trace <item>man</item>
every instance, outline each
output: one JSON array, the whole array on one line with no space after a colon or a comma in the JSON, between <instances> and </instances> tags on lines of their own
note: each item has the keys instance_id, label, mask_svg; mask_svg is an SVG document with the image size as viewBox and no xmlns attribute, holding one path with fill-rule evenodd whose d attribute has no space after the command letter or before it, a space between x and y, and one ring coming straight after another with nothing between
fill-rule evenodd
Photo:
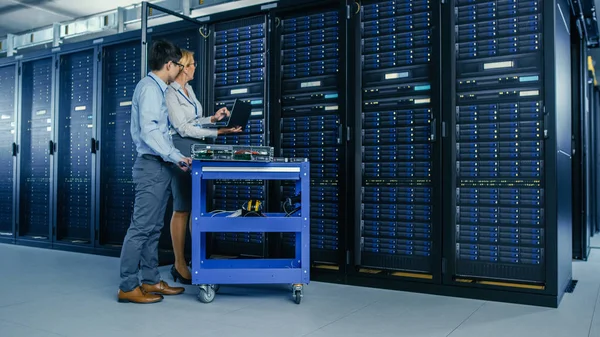
<instances>
[{"instance_id":1,"label":"man","mask_svg":"<svg viewBox=\"0 0 600 337\"><path fill-rule=\"evenodd\" d=\"M178 62L182 54L180 49L167 41L155 41L150 49L148 61L151 71L148 75L138 83L133 95L131 114L131 135L137 151L137 157L133 167L132 175L135 186L135 200L132 219L123 244L120 261L120 272L121 280L118 293L118 302L151 303L161 302L163 295L172 295L181 294L185 289L171 287L161 279L158 269L158 244L164 222L164 216L169 196L173 164L186 172L193 161L189 158L185 157L173 145L169 132L168 112L165 99L165 92L183 67ZM141 286L138 277L139 270L141 270Z\"/></svg>"}]
</instances>

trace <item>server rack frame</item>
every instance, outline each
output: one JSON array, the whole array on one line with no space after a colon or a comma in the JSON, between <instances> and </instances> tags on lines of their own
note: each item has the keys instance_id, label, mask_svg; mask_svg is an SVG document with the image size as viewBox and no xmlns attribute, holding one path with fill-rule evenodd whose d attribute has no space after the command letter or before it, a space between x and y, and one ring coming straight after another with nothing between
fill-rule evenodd
<instances>
[{"instance_id":1,"label":"server rack frame","mask_svg":"<svg viewBox=\"0 0 600 337\"><path fill-rule=\"evenodd\" d=\"M202 93L204 98L203 106L206 117L216 113L216 89L213 74L215 74L215 60L216 36L215 27L219 25L233 23L240 20L250 20L262 18L265 25L265 67L264 79L262 84L263 110L262 120L263 124L263 141L262 146L268 146L270 130L269 131L270 99L268 89L270 85L268 74L269 60L271 49L269 45L270 25L267 14L269 10L278 4L267 3L215 14L197 19L205 24L202 28L207 37L202 39L200 50L204 51L205 60L201 65L203 72L203 82L206 88ZM269 234L261 233L263 237L263 243L249 242L238 242L226 240L220 240L216 237L219 233L210 233L209 251L213 254L228 256L267 256L269 252ZM207 207L214 208L214 191L215 181L209 184L210 190L208 196ZM264 180L264 194L263 207L268 208L269 202L268 183Z\"/></svg>"},{"instance_id":2,"label":"server rack frame","mask_svg":"<svg viewBox=\"0 0 600 337\"><path fill-rule=\"evenodd\" d=\"M348 158L347 145L350 139L349 109L347 95L349 88L347 60L343 56L346 52L348 43L347 42L348 17L350 13L345 0L330 0L328 1L306 1L301 4L292 4L275 9L270 12L270 20L272 24L270 69L270 91L272 108L269 117L271 129L270 141L275 150L276 156L281 156L282 152L281 125L282 114L281 87L282 78L281 69L282 62L281 57L281 32L278 28L278 23L286 17L295 17L316 14L327 11L337 11L339 15L339 48L340 52L338 81L339 85L338 109L340 118L339 169L338 183L339 191L339 231L338 236L339 244L337 253L333 253L336 261L321 262L311 247L311 275L325 274L330 275L345 274L350 251L348 249L348 236L350 231L347 225L350 221L348 216L340 210L349 209L347 194ZM272 182L270 186L271 206L271 211L279 211L280 204L274 204L283 198L280 191L280 184ZM271 248L277 254L282 254L287 256L280 238L274 238Z\"/></svg>"},{"instance_id":3,"label":"server rack frame","mask_svg":"<svg viewBox=\"0 0 600 337\"><path fill-rule=\"evenodd\" d=\"M161 25L156 27L148 28L147 32L147 41L151 41L152 37L157 36L163 37L167 39L170 33L179 33L179 30L189 30L200 29L207 37L198 36L199 41L196 53L196 60L198 64L195 75L196 85L194 89L197 96L203 108L203 113L207 116L214 114L210 96L213 89L213 82L210 77L212 68L210 64L211 60L209 44L210 37L213 33L211 29L213 26L222 22L229 21L262 15L266 15L270 9L278 7L283 3L294 3L290 0L273 3L265 3L208 15L191 19L197 21L196 23L189 20ZM172 250L162 247L159 252L159 257L160 263L172 263ZM264 121L268 124L268 95L265 104L265 112ZM265 83L265 92L267 96L268 83L266 78ZM153 7L160 11L161 7L150 5L147 7ZM268 133L268 127L265 127L265 133Z\"/></svg>"},{"instance_id":4,"label":"server rack frame","mask_svg":"<svg viewBox=\"0 0 600 337\"><path fill-rule=\"evenodd\" d=\"M442 36L444 24L442 20L442 1L431 1L431 60L429 65L430 73L430 104L433 115L431 122L432 149L431 162L433 167L431 174L432 198L431 204L434 209L431 220L432 228L431 240L433 247L431 273L416 272L409 270L396 270L370 267L362 268L360 258L360 227L361 213L360 208L363 179L359 168L362 164L361 138L362 134L362 92L361 41L362 37L360 8L353 7L354 1L348 0L347 5L353 9L349 36L350 44L350 52L346 53L353 56L349 63L352 68L349 72L351 86L355 91L350 91L354 97L350 98L351 116L355 116L352 139L354 148L353 166L356 171L352 172L355 188L351 199L355 201L353 219L354 229L351 239L354 245L353 256L348 262L348 277L353 279L352 284L380 285L394 289L419 289L428 293L431 284L438 284L442 283L443 222L442 216L443 208L441 187L443 182L442 171L442 102L442 63L444 50L442 46Z\"/></svg>"},{"instance_id":5,"label":"server rack frame","mask_svg":"<svg viewBox=\"0 0 600 337\"><path fill-rule=\"evenodd\" d=\"M186 21L181 21L149 28L148 27L147 44L149 46L157 39L163 39L174 43L182 49L189 49L174 42L170 35L179 38L185 37L190 38L194 33L198 35L196 38L197 47L189 51L194 52L194 57L200 66L201 62L198 60L204 56L201 49L201 36L198 30L202 25L199 21L197 25ZM174 263L174 258L172 246L172 239L170 229L170 223L172 215L172 197L170 197L165 213L165 222L161 232L161 236L159 242L159 260L161 264L170 264ZM191 84L193 90L201 104L204 110L203 98L198 89L204 78L202 68L198 66L195 71L194 79ZM188 248L185 253L188 257L191 252L191 240L189 235L186 235L186 248Z\"/></svg>"},{"instance_id":6,"label":"server rack frame","mask_svg":"<svg viewBox=\"0 0 600 337\"><path fill-rule=\"evenodd\" d=\"M12 221L10 225L11 229L11 235L0 235L0 243L8 243L12 244L15 243L17 230L16 225L18 213L17 208L18 192L17 194L18 181L17 177L18 161L18 135L20 134L19 125L17 122L19 108L20 86L20 65L14 56L0 60L0 68L7 67L14 67L14 73L15 81L14 79L13 112L12 117L15 132L13 136L13 140L12 145L13 149L12 158L12 178L13 182L12 187L11 213Z\"/></svg>"},{"instance_id":7,"label":"server rack frame","mask_svg":"<svg viewBox=\"0 0 600 337\"><path fill-rule=\"evenodd\" d=\"M596 78L595 78L593 62L588 54L583 63L588 65L585 73L587 76L587 81L585 84L585 99L584 103L587 110L589 128L587 124L588 132L589 146L587 150L589 160L589 180L586 185L590 187L585 189L589 203L586 200L586 205L589 206L589 224L586 224L584 240L587 240L587 236L591 229L597 226L600 219L598 204L599 204L598 195L598 187L599 179L597 168L600 163L597 156L600 151L597 140L598 131L595 126L598 122L598 116L595 111L596 97L594 94ZM590 246L588 242L584 242L584 245Z\"/></svg>"},{"instance_id":8,"label":"server rack frame","mask_svg":"<svg viewBox=\"0 0 600 337\"><path fill-rule=\"evenodd\" d=\"M590 231L589 236L593 236L600 231L600 176L598 173L600 169L600 160L597 158L600 154L600 147L595 141L596 145L594 156L596 158L595 165L593 168L593 172L595 173L596 177L594 189L594 204L593 206L596 211L596 221L590 225ZM597 138L600 133L600 116L597 115L600 113L600 91L596 80L595 71L593 71L593 86L590 93L591 98L591 113L595 116L594 123L591 127L595 136L593 140L597 140ZM593 62L588 55L588 62L593 63Z\"/></svg>"},{"instance_id":9,"label":"server rack frame","mask_svg":"<svg viewBox=\"0 0 600 337\"><path fill-rule=\"evenodd\" d=\"M572 91L572 116L573 150L573 231L573 258L578 259L587 260L590 250L590 243L589 238L591 226L587 215L588 213L585 201L587 199L586 194L588 186L585 182L584 178L586 170L584 163L584 158L588 156L584 150L587 147L583 145L584 139L585 94L585 87L587 80L587 63L585 43L582 33L578 28L577 34L573 34L571 38L572 46L571 50L572 60L572 76L573 80ZM571 21L572 27L576 25L577 20L571 17Z\"/></svg>"},{"instance_id":10,"label":"server rack frame","mask_svg":"<svg viewBox=\"0 0 600 337\"><path fill-rule=\"evenodd\" d=\"M447 230L444 234L445 249L442 269L444 274L444 283L462 294L465 289L482 291L483 298L493 298L499 296L505 301L555 307L559 304L571 280L572 233L571 226L572 217L571 190L571 81L570 67L561 67L570 61L570 40L569 36L570 22L565 21L564 13L570 14L570 6L567 0L543 1L544 22L541 31L544 36L544 70L546 70L542 89L545 107L544 114L544 130L547 135L544 147L545 177L544 181L546 218L546 241L545 283L541 286L503 280L486 280L475 278L455 277L454 245L453 228L455 221L455 173L453 169L445 175L445 189L444 196L446 200L444 218L451 220L443 226ZM453 52L445 55L443 68L450 70L444 80L444 88L452 88L443 94L444 108L444 122L447 126L444 163L456 163L455 151L451 148L455 145L453 110L456 105L456 57ZM455 0L451 0L444 4L443 27L455 27L454 8ZM444 51L453 51L455 41L454 30L449 29L444 31L442 38L445 43ZM569 132L558 133L558 125Z\"/></svg>"},{"instance_id":11,"label":"server rack frame","mask_svg":"<svg viewBox=\"0 0 600 337\"><path fill-rule=\"evenodd\" d=\"M22 159L23 129L23 100L24 66L32 62L50 59L51 64L50 69L51 78L50 83L50 101L49 108L50 112L49 116L52 121L52 128L55 120L55 102L54 71L56 59L54 53L45 51L37 51L29 54L14 56L18 61L19 77L18 82L19 92L17 102L18 108L16 124L18 129L17 134L17 145L20 150L17 155L17 173L16 177L17 193L17 202L15 222L15 244L19 245L42 248L52 248L53 244L54 231L53 222L53 202L52 193L54 186L54 182L52 178L54 174L54 167L51 163L53 160L54 140L53 133L50 134L49 148L52 148L49 154L49 171L48 202L48 207L47 230L46 237L30 237L21 233L24 226L21 221L23 220L22 207L23 190L21 188L23 181L22 172L23 168L21 164Z\"/></svg>"},{"instance_id":12,"label":"server rack frame","mask_svg":"<svg viewBox=\"0 0 600 337\"><path fill-rule=\"evenodd\" d=\"M102 199L104 195L104 190L102 186L103 181L100 173L103 167L102 158L103 145L102 129L104 106L104 89L96 91L97 111L95 123L98 126L96 136L96 152L97 150L96 171L100 174L96 177L95 185L96 191L95 207L97 211L95 213L95 227L94 240L95 252L102 255L117 257L120 255L122 244L118 244L104 243L102 235L104 230L102 221L103 219ZM98 88L104 88L104 67L105 57L104 52L106 48L122 45L139 41L141 43L139 31L132 31L93 40L93 43L98 45L97 65L97 84Z\"/></svg>"},{"instance_id":13,"label":"server rack frame","mask_svg":"<svg viewBox=\"0 0 600 337\"><path fill-rule=\"evenodd\" d=\"M56 89L54 94L56 117L53 122L53 136L56 141L58 156L54 156L52 165L56 168L52 177L54 182L53 197L53 248L69 251L91 253L95 253L96 225L95 220L97 192L96 180L96 173L98 172L97 159L97 140L96 136L99 128L96 122L98 115L98 103L97 94L99 90L98 66L98 46L94 45L93 41L86 41L53 49L56 58L54 67L55 75L54 88L60 88L62 57L81 52L87 51L91 51L94 59L92 73L93 78L92 93L92 112L93 118L92 137L90 140L91 162L90 187L90 203L89 207L91 208L89 223L89 243L66 242L59 239L58 208L58 200L59 188L58 173L60 150L62 152L59 128L60 122L60 115L61 93Z\"/></svg>"}]
</instances>

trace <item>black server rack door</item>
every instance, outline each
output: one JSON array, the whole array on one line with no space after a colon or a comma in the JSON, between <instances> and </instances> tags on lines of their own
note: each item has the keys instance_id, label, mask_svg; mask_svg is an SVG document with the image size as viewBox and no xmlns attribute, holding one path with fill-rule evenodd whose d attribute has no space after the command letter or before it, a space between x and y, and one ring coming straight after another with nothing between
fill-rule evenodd
<instances>
[{"instance_id":1,"label":"black server rack door","mask_svg":"<svg viewBox=\"0 0 600 337\"><path fill-rule=\"evenodd\" d=\"M543 50L544 38L552 38L541 35L543 26L542 4L536 0L485 1L454 0L455 73L456 105L453 118L456 158L454 165L455 207L452 211L453 222L447 227L453 238L451 245L454 252L453 276L511 280L536 283L545 281L546 210L544 182L545 156L543 137L544 77Z\"/></svg>"},{"instance_id":2,"label":"black server rack door","mask_svg":"<svg viewBox=\"0 0 600 337\"><path fill-rule=\"evenodd\" d=\"M133 210L135 194L132 178L132 169L136 155L136 150L131 137L130 127L132 98L137 83L141 80L140 73L141 50L139 41L132 41L126 43L105 47L103 51L103 79L101 129L101 144L100 148L101 162L100 218L99 239L101 245L121 245L129 226Z\"/></svg>"},{"instance_id":3,"label":"black server rack door","mask_svg":"<svg viewBox=\"0 0 600 337\"><path fill-rule=\"evenodd\" d=\"M593 188L595 192L594 196L596 213L597 217L596 221L594 226L590 226L590 231L589 236L593 236L595 233L600 232L600 217L597 216L600 214L600 176L598 176L600 169L600 160L596 160L596 167L593 169L597 177L596 184ZM592 112L596 117L592 126L596 135L600 135L600 90L595 86L592 94L593 98ZM595 157L599 159L600 153L600 146L596 146L596 150ZM598 143L598 137L594 140Z\"/></svg>"},{"instance_id":4,"label":"black server rack door","mask_svg":"<svg viewBox=\"0 0 600 337\"><path fill-rule=\"evenodd\" d=\"M94 49L92 49L60 56L59 87L58 136L57 191L56 240L88 244L92 242L91 232L93 203L92 190L93 177L92 176L93 161L92 153L95 152L94 127L94 67L96 56Z\"/></svg>"},{"instance_id":5,"label":"black server rack door","mask_svg":"<svg viewBox=\"0 0 600 337\"><path fill-rule=\"evenodd\" d=\"M582 92L583 99L581 111L583 117L581 126L582 134L583 162L582 173L583 193L582 205L583 207L583 227L594 226L595 221L594 210L593 190L594 162L594 147L592 135L592 125L593 119L590 102L590 84L587 82L590 80L589 73L587 69L587 61L582 56L582 80L580 84L580 89Z\"/></svg>"},{"instance_id":6,"label":"black server rack door","mask_svg":"<svg viewBox=\"0 0 600 337\"><path fill-rule=\"evenodd\" d=\"M193 29L162 34L158 34L155 36L151 36L152 40L163 39L169 41L182 49L190 51L194 53L194 58L195 62L200 63L197 61L204 59L204 56L199 54L199 42L201 37L197 28ZM172 250L172 241L170 231L170 222L172 217L173 207L173 201L171 195L166 209L164 219L164 226L160 238L159 245L159 249L168 250ZM188 82L188 83L200 101L201 99L198 94L198 84L203 81L198 81L198 71L196 70L194 78ZM187 243L191 244L190 236L186 235L186 240ZM186 156L190 156L189 150L187 153L182 153Z\"/></svg>"},{"instance_id":7,"label":"black server rack door","mask_svg":"<svg viewBox=\"0 0 600 337\"><path fill-rule=\"evenodd\" d=\"M584 62L585 58L585 49L584 42L578 34L573 34L571 51L572 57L572 76L573 80L572 91L572 105L573 109L572 120L573 144L574 148L573 161L573 178L572 182L573 192L573 258L578 259L585 259L587 255L585 251L584 240L586 224L585 219L584 195L586 188L583 177L583 161L585 156L583 142L583 115L585 101L584 96L585 71L586 67Z\"/></svg>"},{"instance_id":8,"label":"black server rack door","mask_svg":"<svg viewBox=\"0 0 600 337\"><path fill-rule=\"evenodd\" d=\"M588 75L587 84L587 99L586 101L589 112L589 129L590 147L587 152L590 153L590 176L589 187L589 205L590 221L583 226L580 239L582 243L582 248L585 252L586 257L590 244L590 238L589 233L599 220L599 215L597 205L597 194L598 178L599 178L597 169L599 161L597 155L599 149L598 142L598 135L595 127L598 117L594 108L595 102L593 73L591 71L587 71ZM574 206L573 213L577 210ZM587 64L587 58L585 60ZM578 112L572 112L575 114Z\"/></svg>"},{"instance_id":9,"label":"black server rack door","mask_svg":"<svg viewBox=\"0 0 600 337\"><path fill-rule=\"evenodd\" d=\"M427 0L410 1L363 1L361 11L361 54L362 58L361 83L361 167L356 169L361 177L359 233L360 267L408 271L429 274L433 273L434 229L434 214L443 210L434 208L435 190L442 187L433 185L435 149L434 119L439 113L433 104L437 101L435 87L438 75L432 60L434 44L432 40L434 15L431 2Z\"/></svg>"},{"instance_id":10,"label":"black server rack door","mask_svg":"<svg viewBox=\"0 0 600 337\"><path fill-rule=\"evenodd\" d=\"M0 67L0 94L0 197L0 237L12 237L14 234L14 193L15 165L16 148L15 137L16 130L15 126L16 86L16 65L10 65L8 66Z\"/></svg>"},{"instance_id":11,"label":"black server rack door","mask_svg":"<svg viewBox=\"0 0 600 337\"><path fill-rule=\"evenodd\" d=\"M234 100L239 99L252 105L251 117L243 133L222 135L215 139L216 144L262 146L267 145L266 133L268 129L266 121L267 111L266 72L267 32L265 15L214 24L211 28L210 55L209 88L212 88L210 104L205 109L205 116L213 115L219 108L226 107L231 110ZM212 193L212 210L234 211L241 208L247 200L259 200L266 204L267 199L266 183L262 181L215 181ZM265 256L266 238L264 233L213 233L213 254Z\"/></svg>"},{"instance_id":12,"label":"black server rack door","mask_svg":"<svg viewBox=\"0 0 600 337\"><path fill-rule=\"evenodd\" d=\"M560 301L572 278L572 193L571 184L572 174L571 167L572 163L571 116L571 67L570 36L572 28L568 19L570 5L568 0L558 0L554 2L548 1L543 3L546 20L550 20L544 25L545 43L544 55L546 67L546 85L544 89L547 94L545 101L546 110L543 130L547 137L545 141L545 173L542 181L545 189L545 237L541 237L546 246L546 289Z\"/></svg>"},{"instance_id":13,"label":"black server rack door","mask_svg":"<svg viewBox=\"0 0 600 337\"><path fill-rule=\"evenodd\" d=\"M276 71L280 74L275 84L280 100L280 135L274 135L279 138L280 156L288 158L307 158L310 162L311 171L310 210L311 216L310 255L312 264L339 264L343 238L340 234L344 223L343 196L341 182L345 168L342 153L342 126L344 74L340 52L342 48L342 24L346 22L335 7L310 10L293 11L277 18L278 26L276 40L279 64ZM296 240L295 234L283 233L282 249L285 256L294 256ZM283 181L279 190L281 198L290 198L296 196L295 185Z\"/></svg>"},{"instance_id":14,"label":"black server rack door","mask_svg":"<svg viewBox=\"0 0 600 337\"><path fill-rule=\"evenodd\" d=\"M55 146L52 140L53 125L52 108L53 58L47 58L39 60L24 62L22 66L22 94L21 99L20 172L19 209L20 213L19 224L19 236L25 238L46 240L50 239L50 222L51 212L50 208L51 184L51 157L54 153Z\"/></svg>"}]
</instances>

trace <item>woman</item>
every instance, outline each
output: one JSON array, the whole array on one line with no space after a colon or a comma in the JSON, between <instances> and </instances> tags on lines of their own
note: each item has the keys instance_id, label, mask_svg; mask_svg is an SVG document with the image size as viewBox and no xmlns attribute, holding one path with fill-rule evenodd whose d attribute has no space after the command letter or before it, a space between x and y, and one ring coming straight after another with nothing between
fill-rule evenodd
<instances>
[{"instance_id":1,"label":"woman","mask_svg":"<svg viewBox=\"0 0 600 337\"><path fill-rule=\"evenodd\" d=\"M241 132L241 127L215 129L203 128L199 125L220 121L231 114L226 107L219 109L212 117L202 117L202 107L188 82L193 79L196 66L192 52L182 49L182 56L179 63L183 68L174 81L168 88L166 92L166 100L169 113L169 121L171 125L171 133L175 147L185 156L190 157L191 144L202 143L205 138L215 138L219 135L237 132ZM173 213L170 226L175 262L171 270L174 280L184 284L191 284L191 273L186 264L184 254L186 227L191 210L191 175L181 170L175 170L171 185L173 197Z\"/></svg>"}]
</instances>

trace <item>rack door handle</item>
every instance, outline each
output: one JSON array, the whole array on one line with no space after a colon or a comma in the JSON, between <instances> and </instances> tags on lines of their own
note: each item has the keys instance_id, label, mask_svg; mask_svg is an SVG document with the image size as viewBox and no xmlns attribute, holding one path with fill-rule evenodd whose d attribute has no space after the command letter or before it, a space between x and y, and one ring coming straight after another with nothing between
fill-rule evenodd
<instances>
[{"instance_id":1,"label":"rack door handle","mask_svg":"<svg viewBox=\"0 0 600 337\"><path fill-rule=\"evenodd\" d=\"M91 138L91 153L95 154L97 150L96 144L96 140L95 138Z\"/></svg>"},{"instance_id":2,"label":"rack door handle","mask_svg":"<svg viewBox=\"0 0 600 337\"><path fill-rule=\"evenodd\" d=\"M16 157L18 152L18 146L14 141L12 144L12 155Z\"/></svg>"},{"instance_id":3,"label":"rack door handle","mask_svg":"<svg viewBox=\"0 0 600 337\"><path fill-rule=\"evenodd\" d=\"M49 154L52 155L53 155L56 150L56 143L54 143L51 139L49 142Z\"/></svg>"}]
</instances>

